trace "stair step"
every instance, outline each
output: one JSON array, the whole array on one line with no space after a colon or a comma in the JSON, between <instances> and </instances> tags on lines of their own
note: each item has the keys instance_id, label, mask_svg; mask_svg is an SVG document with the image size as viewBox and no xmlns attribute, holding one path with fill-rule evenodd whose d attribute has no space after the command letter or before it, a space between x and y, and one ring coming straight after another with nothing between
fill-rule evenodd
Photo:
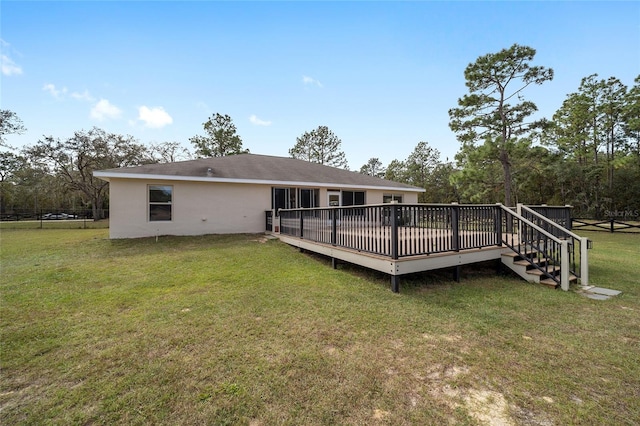
<instances>
[{"instance_id":1,"label":"stair step","mask_svg":"<svg viewBox=\"0 0 640 426\"><path fill-rule=\"evenodd\" d=\"M547 266L543 268L548 274L552 274L553 275L560 271L560 267L558 266ZM540 276L542 276L546 274L542 271L538 269L532 269L527 271L528 274Z\"/></svg>"},{"instance_id":2,"label":"stair step","mask_svg":"<svg viewBox=\"0 0 640 426\"><path fill-rule=\"evenodd\" d=\"M514 261L513 264L523 266L530 266L532 263L537 264L541 266L545 264L546 263L546 259L531 259L531 261L526 260L522 260Z\"/></svg>"},{"instance_id":3,"label":"stair step","mask_svg":"<svg viewBox=\"0 0 640 426\"><path fill-rule=\"evenodd\" d=\"M541 280L540 279L540 284L551 287L556 288L560 285L550 278L546 278ZM575 283L578 279L576 275L570 274L569 278L569 282L571 283Z\"/></svg>"},{"instance_id":4,"label":"stair step","mask_svg":"<svg viewBox=\"0 0 640 426\"><path fill-rule=\"evenodd\" d=\"M554 289L559 287L560 284L555 282L555 281L550 278L546 278L542 280L540 280L540 284L541 284L548 287L554 288Z\"/></svg>"}]
</instances>

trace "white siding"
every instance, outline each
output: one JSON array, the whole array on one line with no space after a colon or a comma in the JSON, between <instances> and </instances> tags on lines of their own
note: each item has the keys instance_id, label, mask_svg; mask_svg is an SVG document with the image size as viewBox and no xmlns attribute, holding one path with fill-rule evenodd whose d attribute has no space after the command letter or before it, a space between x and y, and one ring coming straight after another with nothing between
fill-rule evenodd
<instances>
[{"instance_id":1,"label":"white siding","mask_svg":"<svg viewBox=\"0 0 640 426\"><path fill-rule=\"evenodd\" d=\"M110 238L129 238L162 235L192 235L265 232L265 211L271 207L271 186L259 185L187 182L155 181L110 179ZM148 184L173 185L172 220L167 222L149 222L148 217Z\"/></svg>"},{"instance_id":2,"label":"white siding","mask_svg":"<svg viewBox=\"0 0 640 426\"><path fill-rule=\"evenodd\" d=\"M265 231L265 211L271 208L271 185L228 183L222 183L110 178L110 237L114 239L144 237L152 237L158 235L190 235L248 233L259 233ZM165 222L149 222L148 217L148 188L150 184L173 185L172 220ZM380 204L383 200L383 194L390 192L382 190L366 190L366 204ZM414 192L401 192L395 191L392 193L403 193L404 203L416 203L418 194ZM327 206L327 190L323 188L320 192L320 206Z\"/></svg>"}]
</instances>

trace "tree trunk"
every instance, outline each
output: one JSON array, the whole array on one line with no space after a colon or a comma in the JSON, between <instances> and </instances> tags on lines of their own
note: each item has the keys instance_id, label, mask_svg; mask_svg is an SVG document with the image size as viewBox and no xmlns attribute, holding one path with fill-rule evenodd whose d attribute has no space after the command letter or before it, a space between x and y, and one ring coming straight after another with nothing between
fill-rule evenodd
<instances>
[{"instance_id":1,"label":"tree trunk","mask_svg":"<svg viewBox=\"0 0 640 426\"><path fill-rule=\"evenodd\" d=\"M103 202L103 197L101 193L102 192L98 192L92 197L91 196L92 208L93 221L97 221L103 218L103 210L102 206Z\"/></svg>"},{"instance_id":2,"label":"tree trunk","mask_svg":"<svg viewBox=\"0 0 640 426\"><path fill-rule=\"evenodd\" d=\"M509 157L508 152L503 148L500 153L500 161L502 165L504 174L504 178L505 198L504 202L505 206L510 207L512 206L512 185L511 166Z\"/></svg>"}]
</instances>

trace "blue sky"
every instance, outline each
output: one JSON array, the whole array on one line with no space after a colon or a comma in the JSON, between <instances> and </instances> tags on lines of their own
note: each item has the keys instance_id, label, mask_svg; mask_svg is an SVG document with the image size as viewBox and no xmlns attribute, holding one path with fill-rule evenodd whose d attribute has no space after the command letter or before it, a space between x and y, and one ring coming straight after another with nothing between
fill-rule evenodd
<instances>
[{"instance_id":1,"label":"blue sky","mask_svg":"<svg viewBox=\"0 0 640 426\"><path fill-rule=\"evenodd\" d=\"M189 137L202 133L202 124L214 112L231 115L245 146L253 153L286 156L300 134L325 124L340 138L351 169L359 169L370 157L378 157L386 166L392 159L405 159L421 140L440 150L443 159L452 159L460 146L448 126L448 112L466 92L463 69L478 57L519 43L538 50L534 63L555 69L555 80L526 90L525 96L539 105L539 116L550 117L560 106L568 93L576 91L582 78L596 72L604 79L614 75L630 86L640 71L640 2L148 2L17 2L4 0L0 4L2 63L0 107L18 113L29 132L8 139L15 146L32 145L45 134L67 139L75 131L98 126L110 132L132 135L144 143L178 141L190 148Z\"/></svg>"}]
</instances>

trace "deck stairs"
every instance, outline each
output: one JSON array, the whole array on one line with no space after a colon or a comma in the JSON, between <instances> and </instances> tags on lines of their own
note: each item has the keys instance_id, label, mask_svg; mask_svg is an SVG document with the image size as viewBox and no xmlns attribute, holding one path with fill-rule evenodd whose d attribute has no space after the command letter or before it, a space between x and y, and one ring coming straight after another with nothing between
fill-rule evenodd
<instances>
[{"instance_id":1,"label":"deck stairs","mask_svg":"<svg viewBox=\"0 0 640 426\"><path fill-rule=\"evenodd\" d=\"M501 262L526 281L543 285L552 288L560 287L564 290L568 290L570 285L579 282L583 285L588 285L588 265L587 248L591 247L588 239L581 237L525 206L519 205L516 211L503 207L506 220L512 230L511 240L503 239L503 249L501 255Z\"/></svg>"},{"instance_id":2,"label":"deck stairs","mask_svg":"<svg viewBox=\"0 0 640 426\"><path fill-rule=\"evenodd\" d=\"M561 284L551 277L559 277L562 269L558 266L547 264L547 259L543 256L538 256L537 250L523 250L519 253L510 249L504 249L501 255L501 259L502 263L526 281L533 283L540 284L554 289L559 287ZM579 278L570 272L569 277L569 284L575 284Z\"/></svg>"}]
</instances>

